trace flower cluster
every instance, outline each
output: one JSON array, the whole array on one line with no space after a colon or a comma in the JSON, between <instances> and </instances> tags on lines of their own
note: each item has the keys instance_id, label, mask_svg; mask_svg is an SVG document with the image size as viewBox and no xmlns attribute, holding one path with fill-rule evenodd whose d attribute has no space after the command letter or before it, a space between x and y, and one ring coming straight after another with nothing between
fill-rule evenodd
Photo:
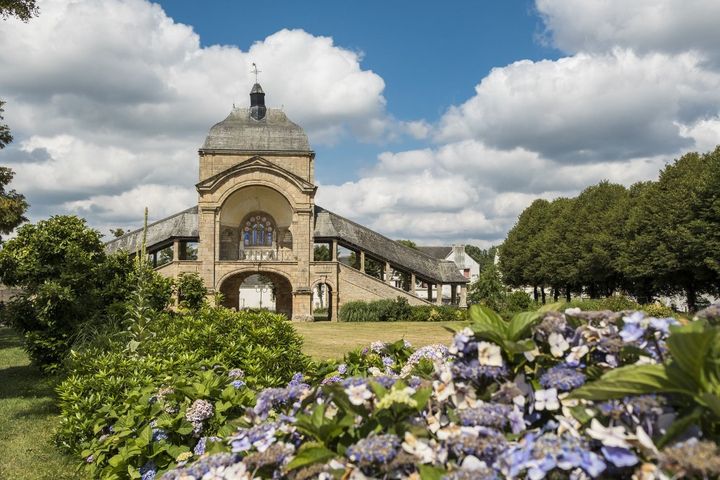
<instances>
[{"instance_id":1,"label":"flower cluster","mask_svg":"<svg viewBox=\"0 0 720 480\"><path fill-rule=\"evenodd\" d=\"M301 480L308 478L474 478L635 478L649 480L685 475L709 479L720 474L719 449L696 425L685 432L684 440L660 450L658 444L680 413L676 398L654 393L600 401L585 400L575 395L596 379L618 367L638 364L660 367L669 352L668 341L675 319L650 319L640 312L584 312L572 310L565 313L552 312L540 315L521 338L505 339L501 332L493 336L467 328L457 333L449 347L433 345L408 353L405 343L389 344L378 342L346 358L344 364L313 388L298 375L285 387L259 391L255 407L245 416L243 425L218 443L229 452L222 456L204 454L200 461L168 473L162 478L250 478L286 478ZM416 369L424 359L432 363L430 373Z\"/></svg>"},{"instance_id":2,"label":"flower cluster","mask_svg":"<svg viewBox=\"0 0 720 480\"><path fill-rule=\"evenodd\" d=\"M213 405L209 402L202 399L197 399L186 409L185 417L193 426L194 433L200 433L203 428L203 422L213 416L214 410Z\"/></svg>"}]
</instances>

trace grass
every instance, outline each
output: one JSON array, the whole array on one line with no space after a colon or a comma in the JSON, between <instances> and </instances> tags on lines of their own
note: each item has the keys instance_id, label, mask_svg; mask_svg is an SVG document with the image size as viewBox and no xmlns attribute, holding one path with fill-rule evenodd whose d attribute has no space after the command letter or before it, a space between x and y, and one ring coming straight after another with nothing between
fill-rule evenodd
<instances>
[{"instance_id":1,"label":"grass","mask_svg":"<svg viewBox=\"0 0 720 480\"><path fill-rule=\"evenodd\" d=\"M448 344L453 336L443 327L448 327L458 331L470 322L453 322L354 322L350 323L338 322L320 322L294 323L295 328L304 338L304 352L316 359L342 358L343 354L355 348L365 346L374 341L393 341L404 338L417 347L435 343L443 343Z\"/></svg>"},{"instance_id":2,"label":"grass","mask_svg":"<svg viewBox=\"0 0 720 480\"><path fill-rule=\"evenodd\" d=\"M45 377L37 369L30 365L29 359L23 350L20 336L7 327L0 327L0 479L59 479L57 480L83 478L76 470L72 459L62 454L52 443L52 433L57 423L57 411L54 401L54 390L56 379Z\"/></svg>"}]
</instances>

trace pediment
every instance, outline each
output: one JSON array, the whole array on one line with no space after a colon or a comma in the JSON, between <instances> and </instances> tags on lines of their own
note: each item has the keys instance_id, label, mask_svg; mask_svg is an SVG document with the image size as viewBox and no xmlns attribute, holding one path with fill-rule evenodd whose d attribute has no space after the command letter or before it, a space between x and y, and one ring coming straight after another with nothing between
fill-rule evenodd
<instances>
[{"instance_id":1,"label":"pediment","mask_svg":"<svg viewBox=\"0 0 720 480\"><path fill-rule=\"evenodd\" d=\"M227 179L234 176L253 172L262 171L270 173L286 179L297 186L301 191L310 193L317 189L315 185L295 174L275 164L260 156L254 156L196 184L197 190L200 192L213 190Z\"/></svg>"}]
</instances>

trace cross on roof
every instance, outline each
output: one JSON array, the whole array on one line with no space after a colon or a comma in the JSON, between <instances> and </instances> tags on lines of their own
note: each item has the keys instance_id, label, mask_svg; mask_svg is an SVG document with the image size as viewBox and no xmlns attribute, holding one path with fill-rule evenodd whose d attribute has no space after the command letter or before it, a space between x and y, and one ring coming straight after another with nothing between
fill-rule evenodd
<instances>
[{"instance_id":1,"label":"cross on roof","mask_svg":"<svg viewBox=\"0 0 720 480\"><path fill-rule=\"evenodd\" d=\"M253 62L252 64L253 68L250 72L255 74L255 83L258 83L258 73L260 73L263 71L259 70L258 71L257 65Z\"/></svg>"}]
</instances>

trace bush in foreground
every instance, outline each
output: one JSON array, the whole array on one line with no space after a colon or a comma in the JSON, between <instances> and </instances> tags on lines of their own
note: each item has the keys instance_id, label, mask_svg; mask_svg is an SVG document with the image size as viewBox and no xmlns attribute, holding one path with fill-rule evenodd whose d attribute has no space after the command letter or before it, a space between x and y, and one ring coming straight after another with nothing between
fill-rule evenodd
<instances>
[{"instance_id":1,"label":"bush in foreground","mask_svg":"<svg viewBox=\"0 0 720 480\"><path fill-rule=\"evenodd\" d=\"M508 322L487 309L476 307L472 309L473 326L457 333L446 354L430 355L418 361L399 344L373 344L367 351L389 361L381 368L370 366L365 377L361 369L343 368L316 388L296 381L284 388L259 392L256 404L233 434L207 443L208 453L198 461L164 473L163 479L233 478L419 478L425 479L516 478L716 478L720 473L718 438L720 434L720 327L713 326L720 309L684 326L674 318L650 318L641 313L583 312L575 309L565 312L531 312L518 314ZM424 372L423 362L433 358L433 370Z\"/></svg>"},{"instance_id":2,"label":"bush in foreground","mask_svg":"<svg viewBox=\"0 0 720 480\"><path fill-rule=\"evenodd\" d=\"M70 375L58 388L61 421L57 436L58 443L67 450L77 453L85 449L109 427L108 418L117 418L129 412L140 392L175 386L177 378L187 376L192 378L202 366L212 371L219 370L243 369L244 381L249 387L258 388L281 385L289 381L293 373L310 369L310 360L301 352L302 340L284 317L269 313L234 312L228 309L206 307L197 312L161 312L143 325L143 338L135 345L125 332L116 335L101 346L92 346L71 354L67 367ZM152 419L144 416L144 428ZM193 399L208 397L200 392Z\"/></svg>"}]
</instances>

